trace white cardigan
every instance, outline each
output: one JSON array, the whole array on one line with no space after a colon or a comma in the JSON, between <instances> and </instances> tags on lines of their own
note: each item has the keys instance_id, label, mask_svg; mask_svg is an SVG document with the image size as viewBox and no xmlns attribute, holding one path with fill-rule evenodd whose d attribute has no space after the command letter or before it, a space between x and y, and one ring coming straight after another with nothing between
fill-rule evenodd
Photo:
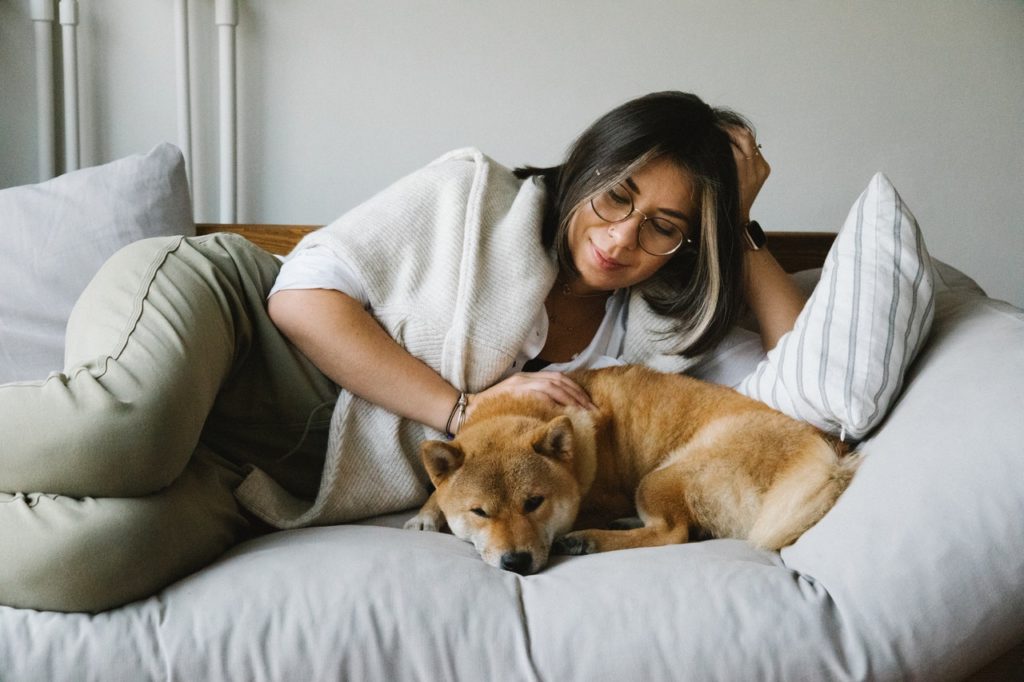
<instances>
[{"instance_id":1,"label":"white cardigan","mask_svg":"<svg viewBox=\"0 0 1024 682\"><path fill-rule=\"evenodd\" d=\"M324 228L304 238L294 252L316 245L326 246L364 281L373 315L393 339L461 390L477 393L495 383L515 359L557 275L557 259L540 241L546 191L539 183L519 180L507 169L474 149L453 151L398 182ZM318 495L312 503L292 496L259 469L252 471L235 493L243 506L279 529L340 523L421 505L428 493L428 480L419 460L419 443L442 434L341 390L332 418L328 447ZM695 360L674 354L670 338L662 334L672 323L653 314L635 290L630 297L623 359L681 372Z\"/></svg>"}]
</instances>

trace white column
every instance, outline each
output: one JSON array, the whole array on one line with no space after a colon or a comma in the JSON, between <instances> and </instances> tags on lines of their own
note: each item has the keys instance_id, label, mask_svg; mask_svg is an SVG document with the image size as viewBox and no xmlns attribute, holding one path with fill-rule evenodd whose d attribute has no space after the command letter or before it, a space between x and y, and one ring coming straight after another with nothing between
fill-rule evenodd
<instances>
[{"instance_id":1,"label":"white column","mask_svg":"<svg viewBox=\"0 0 1024 682\"><path fill-rule=\"evenodd\" d=\"M218 29L219 55L220 147L220 221L224 223L237 223L237 169L236 130L235 33L238 22L238 7L237 0L216 0L215 19Z\"/></svg>"},{"instance_id":2,"label":"white column","mask_svg":"<svg viewBox=\"0 0 1024 682\"><path fill-rule=\"evenodd\" d=\"M32 0L30 10L35 32L37 111L39 181L48 180L56 175L56 126L53 47L53 24L56 18L53 0Z\"/></svg>"},{"instance_id":3,"label":"white column","mask_svg":"<svg viewBox=\"0 0 1024 682\"><path fill-rule=\"evenodd\" d=\"M175 0L176 67L178 120L178 133L179 145L184 157L187 177L191 187L193 177L192 162L191 94L189 44L188 0Z\"/></svg>"},{"instance_id":4,"label":"white column","mask_svg":"<svg viewBox=\"0 0 1024 682\"><path fill-rule=\"evenodd\" d=\"M59 0L59 15L62 28L63 72L65 147L65 172L76 170L80 167L78 80L76 33L78 21L78 0Z\"/></svg>"}]
</instances>

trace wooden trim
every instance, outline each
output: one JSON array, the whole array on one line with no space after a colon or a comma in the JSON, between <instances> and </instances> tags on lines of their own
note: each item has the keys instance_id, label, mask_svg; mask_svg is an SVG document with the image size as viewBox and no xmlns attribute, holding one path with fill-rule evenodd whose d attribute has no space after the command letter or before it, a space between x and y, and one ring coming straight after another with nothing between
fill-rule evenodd
<instances>
[{"instance_id":1,"label":"wooden trim","mask_svg":"<svg viewBox=\"0 0 1024 682\"><path fill-rule=\"evenodd\" d=\"M767 247L787 272L795 272L801 270L821 267L836 235L832 233L822 232L768 232ZM196 225L198 235L205 235L217 232L228 232L240 234L267 251L279 255L286 255L302 237L320 227L315 225L227 224L203 223Z\"/></svg>"},{"instance_id":2,"label":"wooden trim","mask_svg":"<svg viewBox=\"0 0 1024 682\"><path fill-rule=\"evenodd\" d=\"M824 232L767 232L767 247L786 271L791 273L803 270L822 267L826 257L836 237L836 233Z\"/></svg>"},{"instance_id":3,"label":"wooden trim","mask_svg":"<svg viewBox=\"0 0 1024 682\"><path fill-rule=\"evenodd\" d=\"M315 225L254 224L228 224L202 223L196 225L197 235L206 235L218 232L227 232L239 234L269 252L278 255L287 255L302 237L320 227Z\"/></svg>"}]
</instances>

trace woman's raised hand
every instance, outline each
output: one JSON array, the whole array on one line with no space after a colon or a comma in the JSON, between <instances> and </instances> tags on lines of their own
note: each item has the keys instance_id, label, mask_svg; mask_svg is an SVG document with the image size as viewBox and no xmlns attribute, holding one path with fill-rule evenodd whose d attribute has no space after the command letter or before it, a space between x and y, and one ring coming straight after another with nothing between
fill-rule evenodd
<instances>
[{"instance_id":1,"label":"woman's raised hand","mask_svg":"<svg viewBox=\"0 0 1024 682\"><path fill-rule=\"evenodd\" d=\"M558 405L580 407L586 409L596 409L586 391L564 374L559 372L539 371L517 373L501 381L471 398L467 412L467 416L471 415L477 399L484 396L490 397L503 394L524 396L530 395L547 399Z\"/></svg>"},{"instance_id":2,"label":"woman's raised hand","mask_svg":"<svg viewBox=\"0 0 1024 682\"><path fill-rule=\"evenodd\" d=\"M743 223L749 221L751 208L760 190L769 176L771 169L764 157L752 131L745 126L732 125L723 127L730 137L738 176L740 200L740 218Z\"/></svg>"}]
</instances>

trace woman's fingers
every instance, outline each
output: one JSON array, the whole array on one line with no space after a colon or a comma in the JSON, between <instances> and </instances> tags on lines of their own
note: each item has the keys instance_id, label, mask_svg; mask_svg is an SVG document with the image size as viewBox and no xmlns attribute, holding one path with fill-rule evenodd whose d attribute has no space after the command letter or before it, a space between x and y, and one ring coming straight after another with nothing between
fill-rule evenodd
<instances>
[{"instance_id":1,"label":"woman's fingers","mask_svg":"<svg viewBox=\"0 0 1024 682\"><path fill-rule=\"evenodd\" d=\"M519 395L531 394L544 397L559 405L568 406L576 406L591 410L595 407L585 390L565 375L557 372L532 372L515 374L483 392L489 394L509 393Z\"/></svg>"},{"instance_id":2,"label":"woman's fingers","mask_svg":"<svg viewBox=\"0 0 1024 682\"><path fill-rule=\"evenodd\" d=\"M760 190L770 173L771 169L762 152L761 147L757 142L752 131L744 126L731 125L723 127L730 138L740 187L741 217L744 221L749 219L750 209Z\"/></svg>"},{"instance_id":3,"label":"woman's fingers","mask_svg":"<svg viewBox=\"0 0 1024 682\"><path fill-rule=\"evenodd\" d=\"M725 131L729 136L734 149L734 154L742 158L747 159L753 158L758 152L759 148L752 130L746 127L737 125L724 126Z\"/></svg>"},{"instance_id":4,"label":"woman's fingers","mask_svg":"<svg viewBox=\"0 0 1024 682\"><path fill-rule=\"evenodd\" d=\"M533 375L542 382L542 390L559 404L566 405L576 404L581 407L588 408L594 407L589 396L583 388L563 374L558 372L538 372Z\"/></svg>"}]
</instances>

